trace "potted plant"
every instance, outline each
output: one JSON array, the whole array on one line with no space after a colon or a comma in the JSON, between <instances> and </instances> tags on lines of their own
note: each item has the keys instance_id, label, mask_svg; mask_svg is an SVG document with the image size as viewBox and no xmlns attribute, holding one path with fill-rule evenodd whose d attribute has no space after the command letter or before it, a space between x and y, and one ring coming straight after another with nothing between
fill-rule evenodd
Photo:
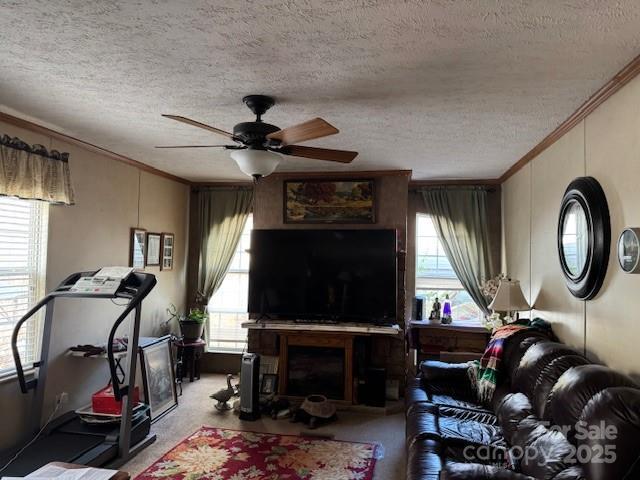
<instances>
[{"instance_id":1,"label":"potted plant","mask_svg":"<svg viewBox=\"0 0 640 480\"><path fill-rule=\"evenodd\" d=\"M191 309L188 315L178 314L175 305L171 304L169 308L167 308L167 312L171 319L177 318L183 339L186 342L192 342L202 338L204 328L208 315L204 310L197 308Z\"/></svg>"}]
</instances>

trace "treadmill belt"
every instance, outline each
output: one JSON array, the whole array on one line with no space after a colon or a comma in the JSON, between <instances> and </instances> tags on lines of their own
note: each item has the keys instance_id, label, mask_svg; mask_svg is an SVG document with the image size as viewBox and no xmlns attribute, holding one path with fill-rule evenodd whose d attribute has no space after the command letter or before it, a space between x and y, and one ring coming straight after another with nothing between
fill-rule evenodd
<instances>
[{"instance_id":1,"label":"treadmill belt","mask_svg":"<svg viewBox=\"0 0 640 480\"><path fill-rule=\"evenodd\" d=\"M18 458L2 472L2 476L24 476L36 470L49 462L56 461L71 463L77 458L83 454L99 445L103 442L104 437L72 434L67 433L53 432L52 434L42 437L20 454Z\"/></svg>"}]
</instances>

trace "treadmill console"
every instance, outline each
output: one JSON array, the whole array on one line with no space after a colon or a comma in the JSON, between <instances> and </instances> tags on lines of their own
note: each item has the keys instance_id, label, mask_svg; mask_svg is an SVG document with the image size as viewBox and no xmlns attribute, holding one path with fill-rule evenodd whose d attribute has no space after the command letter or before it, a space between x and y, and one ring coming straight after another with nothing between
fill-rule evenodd
<instances>
[{"instance_id":1,"label":"treadmill console","mask_svg":"<svg viewBox=\"0 0 640 480\"><path fill-rule=\"evenodd\" d=\"M115 295L116 291L120 288L122 282L133 272L133 268L127 267L105 267L92 276L82 276L67 292L88 295Z\"/></svg>"}]
</instances>

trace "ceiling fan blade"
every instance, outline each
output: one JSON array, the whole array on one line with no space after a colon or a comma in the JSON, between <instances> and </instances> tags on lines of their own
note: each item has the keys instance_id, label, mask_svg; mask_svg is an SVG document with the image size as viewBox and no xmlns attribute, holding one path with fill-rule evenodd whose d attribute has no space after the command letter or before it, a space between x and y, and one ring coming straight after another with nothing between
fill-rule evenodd
<instances>
[{"instance_id":1,"label":"ceiling fan blade","mask_svg":"<svg viewBox=\"0 0 640 480\"><path fill-rule=\"evenodd\" d=\"M344 163L351 163L359 153L354 151L337 150L320 148L295 145L290 145L275 151L288 155L308 158L320 160Z\"/></svg>"},{"instance_id":2,"label":"ceiling fan blade","mask_svg":"<svg viewBox=\"0 0 640 480\"><path fill-rule=\"evenodd\" d=\"M266 139L280 141L282 145L289 145L313 139L324 137L338 133L340 131L321 118L315 118L315 119L289 127L280 130L266 135Z\"/></svg>"},{"instance_id":3,"label":"ceiling fan blade","mask_svg":"<svg viewBox=\"0 0 640 480\"><path fill-rule=\"evenodd\" d=\"M154 148L163 149L167 149L190 148L236 148L236 145L184 145L180 146L157 146Z\"/></svg>"},{"instance_id":4,"label":"ceiling fan blade","mask_svg":"<svg viewBox=\"0 0 640 480\"><path fill-rule=\"evenodd\" d=\"M182 116L172 115L166 114L162 114L162 116L168 118L184 123L216 133L224 136L231 139L234 139L233 134L225 131L205 124Z\"/></svg>"}]
</instances>

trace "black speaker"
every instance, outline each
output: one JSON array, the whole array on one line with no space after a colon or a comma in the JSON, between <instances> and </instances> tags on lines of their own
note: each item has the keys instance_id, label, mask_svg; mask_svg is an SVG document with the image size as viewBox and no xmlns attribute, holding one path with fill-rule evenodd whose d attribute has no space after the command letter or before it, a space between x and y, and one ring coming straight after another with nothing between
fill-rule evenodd
<instances>
[{"instance_id":1,"label":"black speaker","mask_svg":"<svg viewBox=\"0 0 640 480\"><path fill-rule=\"evenodd\" d=\"M251 353L247 353L242 356L240 376L240 409L239 418L242 420L254 421L260 418L259 397L259 384L260 358L257 354Z\"/></svg>"},{"instance_id":2,"label":"black speaker","mask_svg":"<svg viewBox=\"0 0 640 480\"><path fill-rule=\"evenodd\" d=\"M367 368L366 383L364 402L366 405L380 407L384 407L386 402L386 369L382 368Z\"/></svg>"},{"instance_id":3,"label":"black speaker","mask_svg":"<svg viewBox=\"0 0 640 480\"><path fill-rule=\"evenodd\" d=\"M423 315L425 302L425 298L423 297L414 297L413 304L413 320L415 320L419 321L423 320Z\"/></svg>"}]
</instances>

